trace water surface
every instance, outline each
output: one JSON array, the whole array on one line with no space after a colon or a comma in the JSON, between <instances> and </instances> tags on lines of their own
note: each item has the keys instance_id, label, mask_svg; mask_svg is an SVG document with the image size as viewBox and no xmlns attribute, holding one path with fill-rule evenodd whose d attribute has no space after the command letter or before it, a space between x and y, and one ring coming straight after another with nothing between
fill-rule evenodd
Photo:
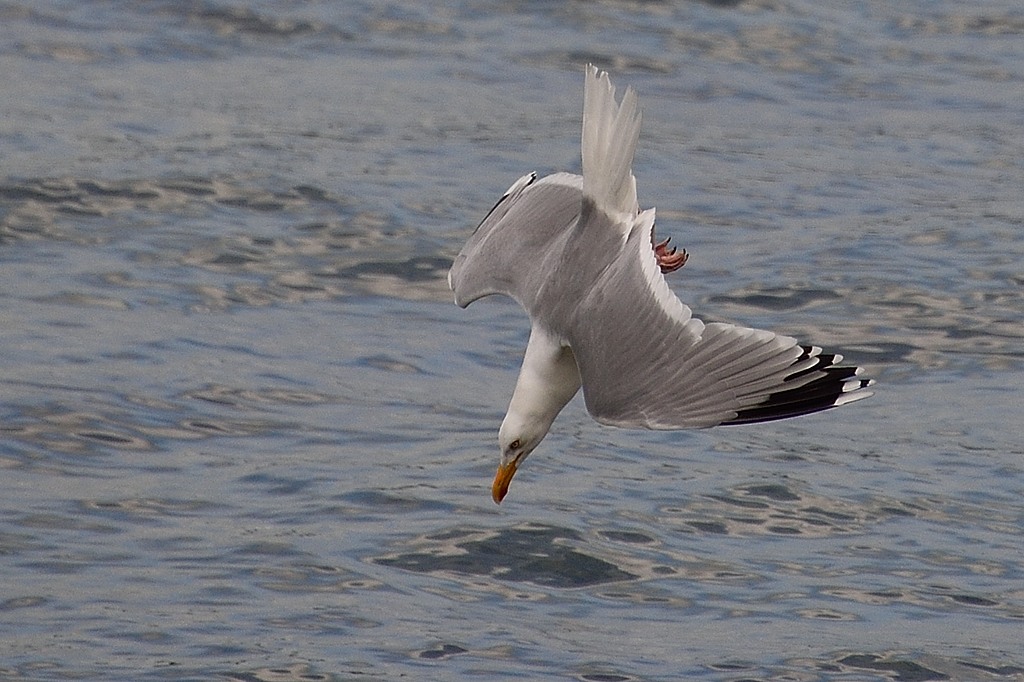
<instances>
[{"instance_id":1,"label":"water surface","mask_svg":"<svg viewBox=\"0 0 1024 682\"><path fill-rule=\"evenodd\" d=\"M403 3L16 2L0 5L0 56L5 74L0 123L0 532L0 679L373 680L377 679L780 680L1024 680L1022 570L1024 467L1019 386L1024 358L1024 117L1019 102L1024 15L1014 2L808 5L800 2ZM761 427L664 434L597 426L574 400L497 508L489 499L498 430L529 332L525 315L509 300L455 307L444 280L451 258L503 190L524 172L577 169L583 64L591 60L639 91L646 118L635 167L642 206L657 205L660 231L692 254L670 283L700 316L772 328L845 353L879 381L876 397L842 410Z\"/></svg>"}]
</instances>

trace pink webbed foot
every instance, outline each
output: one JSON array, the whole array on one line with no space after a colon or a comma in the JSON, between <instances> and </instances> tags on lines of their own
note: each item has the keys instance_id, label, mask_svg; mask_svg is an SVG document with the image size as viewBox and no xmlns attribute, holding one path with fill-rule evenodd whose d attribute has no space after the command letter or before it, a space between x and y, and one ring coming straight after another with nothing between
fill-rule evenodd
<instances>
[{"instance_id":1,"label":"pink webbed foot","mask_svg":"<svg viewBox=\"0 0 1024 682\"><path fill-rule=\"evenodd\" d=\"M667 273L675 271L684 266L688 258L688 253L684 250L678 252L675 247L669 248L668 244L671 238L666 238L665 240L653 245L653 247L657 261L662 273Z\"/></svg>"}]
</instances>

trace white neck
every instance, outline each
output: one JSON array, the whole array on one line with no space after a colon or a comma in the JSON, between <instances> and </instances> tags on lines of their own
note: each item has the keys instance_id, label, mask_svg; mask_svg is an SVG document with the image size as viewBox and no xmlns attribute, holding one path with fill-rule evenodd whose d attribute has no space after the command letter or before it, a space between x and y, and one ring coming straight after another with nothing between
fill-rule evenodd
<instances>
[{"instance_id":1,"label":"white neck","mask_svg":"<svg viewBox=\"0 0 1024 682\"><path fill-rule=\"evenodd\" d=\"M581 381L575 359L570 348L535 324L532 330L517 383L502 428L512 428L516 430L537 431L538 441L546 434L556 416L581 387Z\"/></svg>"}]
</instances>

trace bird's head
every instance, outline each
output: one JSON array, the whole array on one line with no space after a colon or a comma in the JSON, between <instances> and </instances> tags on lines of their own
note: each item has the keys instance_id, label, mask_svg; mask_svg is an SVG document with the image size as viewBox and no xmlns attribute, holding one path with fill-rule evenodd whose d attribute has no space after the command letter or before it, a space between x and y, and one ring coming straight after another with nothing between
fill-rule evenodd
<instances>
[{"instance_id":1,"label":"bird's head","mask_svg":"<svg viewBox=\"0 0 1024 682\"><path fill-rule=\"evenodd\" d=\"M492 487L492 497L495 503L500 503L507 493L510 483L518 468L538 445L547 433L547 428L539 424L526 420L520 420L513 417L509 414L499 430L499 443L501 454L499 466Z\"/></svg>"}]
</instances>

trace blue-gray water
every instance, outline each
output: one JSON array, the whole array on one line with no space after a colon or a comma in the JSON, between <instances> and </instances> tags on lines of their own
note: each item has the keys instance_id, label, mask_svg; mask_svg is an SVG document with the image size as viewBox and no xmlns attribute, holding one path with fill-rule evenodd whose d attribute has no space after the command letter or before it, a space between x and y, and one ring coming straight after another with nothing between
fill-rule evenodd
<instances>
[{"instance_id":1,"label":"blue-gray water","mask_svg":"<svg viewBox=\"0 0 1024 682\"><path fill-rule=\"evenodd\" d=\"M813 3L801 0L598 2L74 2L7 0L0 7L0 680L210 680L573 679L595 682L638 680L1024 680L1024 402L1020 391L1024 358L1024 15L1018 2ZM692 254L670 283L700 316L772 328L845 353L879 380L876 397L831 413L757 427L666 434L599 427L574 400L496 508L488 492L497 459L496 436L528 334L526 316L509 300L454 307L444 279L451 258L503 190L524 172L577 169L583 64L591 60L639 91L646 116L635 167L642 206L657 205L660 231Z\"/></svg>"}]
</instances>

